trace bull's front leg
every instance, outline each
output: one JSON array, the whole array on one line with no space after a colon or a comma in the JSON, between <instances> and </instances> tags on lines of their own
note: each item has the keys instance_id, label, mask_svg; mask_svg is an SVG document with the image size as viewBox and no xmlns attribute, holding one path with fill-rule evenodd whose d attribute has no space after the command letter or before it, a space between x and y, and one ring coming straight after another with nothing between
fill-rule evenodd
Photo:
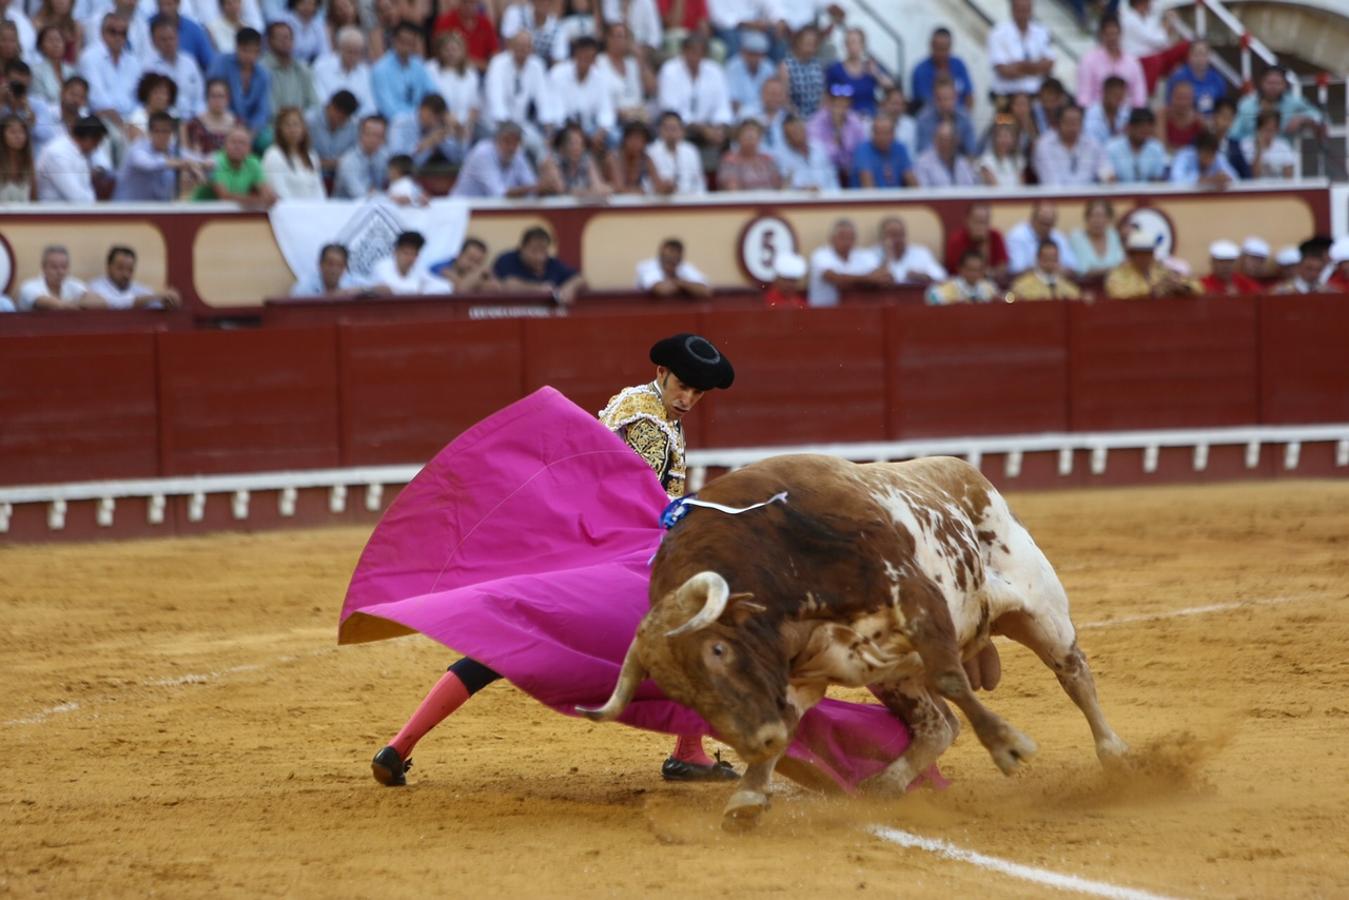
<instances>
[{"instance_id":1,"label":"bull's front leg","mask_svg":"<svg viewBox=\"0 0 1349 900\"><path fill-rule=\"evenodd\" d=\"M888 710L907 725L911 736L909 745L901 757L866 782L866 786L887 792L902 793L951 746L959 732L959 722L944 702L934 698L921 679L912 678L872 685L870 689L882 702Z\"/></svg>"},{"instance_id":2,"label":"bull's front leg","mask_svg":"<svg viewBox=\"0 0 1349 900\"><path fill-rule=\"evenodd\" d=\"M742 832L754 828L770 804L767 791L773 771L793 738L797 724L807 711L819 702L827 691L827 682L788 685L786 696L785 737L776 753L770 757L749 764L723 814L723 829L730 831Z\"/></svg>"}]
</instances>

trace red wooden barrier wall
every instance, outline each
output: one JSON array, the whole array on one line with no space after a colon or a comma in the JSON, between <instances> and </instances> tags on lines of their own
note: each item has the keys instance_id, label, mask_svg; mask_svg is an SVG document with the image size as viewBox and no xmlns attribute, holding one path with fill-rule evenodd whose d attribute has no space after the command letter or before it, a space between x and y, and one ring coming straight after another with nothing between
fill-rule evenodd
<instances>
[{"instance_id":1,"label":"red wooden barrier wall","mask_svg":"<svg viewBox=\"0 0 1349 900\"><path fill-rule=\"evenodd\" d=\"M1261 421L1271 424L1289 424L1349 420L1349 297L1272 297L1261 304L1259 343Z\"/></svg>"}]
</instances>

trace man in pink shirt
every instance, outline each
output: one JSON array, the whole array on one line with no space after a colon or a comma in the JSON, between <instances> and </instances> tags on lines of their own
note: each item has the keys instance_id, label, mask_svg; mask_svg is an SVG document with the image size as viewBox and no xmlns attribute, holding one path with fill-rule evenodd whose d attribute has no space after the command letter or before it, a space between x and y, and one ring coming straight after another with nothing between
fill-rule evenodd
<instances>
[{"instance_id":1,"label":"man in pink shirt","mask_svg":"<svg viewBox=\"0 0 1349 900\"><path fill-rule=\"evenodd\" d=\"M1125 52L1121 43L1121 26L1118 18L1112 15L1102 17L1098 30L1098 44L1085 53L1079 62L1077 99L1079 104L1085 108L1101 101L1105 79L1113 75L1124 80L1128 88L1128 104L1133 107L1147 106L1148 93L1145 75L1140 61L1134 56Z\"/></svg>"}]
</instances>

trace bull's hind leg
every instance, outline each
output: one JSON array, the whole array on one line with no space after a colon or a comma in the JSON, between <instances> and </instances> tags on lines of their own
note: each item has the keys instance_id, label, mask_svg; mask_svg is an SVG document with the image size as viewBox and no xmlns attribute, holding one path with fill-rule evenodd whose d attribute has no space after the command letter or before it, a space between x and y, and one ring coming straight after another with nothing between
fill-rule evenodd
<instances>
[{"instance_id":1,"label":"bull's hind leg","mask_svg":"<svg viewBox=\"0 0 1349 900\"><path fill-rule=\"evenodd\" d=\"M892 713L907 725L911 736L911 742L903 754L880 773L868 780L868 785L891 791L903 792L946 751L954 741L959 731L959 722L944 702L933 697L925 684L919 679L908 679L870 686L872 691Z\"/></svg>"}]
</instances>

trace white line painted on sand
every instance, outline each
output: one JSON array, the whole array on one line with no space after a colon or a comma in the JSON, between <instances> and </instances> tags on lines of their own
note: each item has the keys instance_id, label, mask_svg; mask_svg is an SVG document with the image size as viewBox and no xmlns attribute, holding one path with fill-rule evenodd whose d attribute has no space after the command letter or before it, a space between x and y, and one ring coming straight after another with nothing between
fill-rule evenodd
<instances>
[{"instance_id":1,"label":"white line painted on sand","mask_svg":"<svg viewBox=\"0 0 1349 900\"><path fill-rule=\"evenodd\" d=\"M879 838L903 847L923 850L949 860L966 863L1015 878L1054 888L1118 900L1169 900L1166 896L1026 865L968 850L943 840L923 837L903 830L884 826L872 826L869 830Z\"/></svg>"},{"instance_id":2,"label":"white line painted on sand","mask_svg":"<svg viewBox=\"0 0 1349 900\"><path fill-rule=\"evenodd\" d=\"M67 702L41 710L32 716L4 721L5 726L27 725L40 724L52 716L72 712L80 708L77 702Z\"/></svg>"},{"instance_id":3,"label":"white line painted on sand","mask_svg":"<svg viewBox=\"0 0 1349 900\"><path fill-rule=\"evenodd\" d=\"M1109 619L1079 624L1078 629L1095 629L1135 623L1157 621L1216 613L1251 607L1260 607L1282 605L1310 599L1307 595L1295 597L1276 597L1197 606L1156 613L1116 617Z\"/></svg>"}]
</instances>

